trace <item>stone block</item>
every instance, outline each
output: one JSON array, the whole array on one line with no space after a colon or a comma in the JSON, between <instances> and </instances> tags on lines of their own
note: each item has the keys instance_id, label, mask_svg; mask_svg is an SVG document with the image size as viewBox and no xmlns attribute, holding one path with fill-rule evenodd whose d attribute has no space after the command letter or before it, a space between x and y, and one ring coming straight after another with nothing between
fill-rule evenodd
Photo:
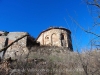
<instances>
[{"instance_id":1,"label":"stone block","mask_svg":"<svg viewBox=\"0 0 100 75\"><path fill-rule=\"evenodd\" d=\"M18 57L25 56L23 55L28 54L29 51L27 47L26 48L27 42L27 36L23 38L16 42L11 46L8 48L6 52L4 57L5 59L9 57L11 57L13 59L18 59ZM8 41L8 45L15 41L17 39L23 36L23 35L27 35L29 33L23 32L11 32L7 35Z\"/></svg>"},{"instance_id":2,"label":"stone block","mask_svg":"<svg viewBox=\"0 0 100 75\"><path fill-rule=\"evenodd\" d=\"M7 36L9 39L8 44L12 43L12 42L21 37L24 35L29 34L25 32L10 32ZM25 37L23 38L17 42L19 45L26 46L27 41L27 37Z\"/></svg>"}]
</instances>

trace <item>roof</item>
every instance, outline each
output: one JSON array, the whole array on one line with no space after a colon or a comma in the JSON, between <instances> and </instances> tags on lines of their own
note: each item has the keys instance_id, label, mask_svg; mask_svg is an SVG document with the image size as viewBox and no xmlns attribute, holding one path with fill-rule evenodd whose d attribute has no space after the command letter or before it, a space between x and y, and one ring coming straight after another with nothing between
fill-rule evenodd
<instances>
[{"instance_id":1,"label":"roof","mask_svg":"<svg viewBox=\"0 0 100 75\"><path fill-rule=\"evenodd\" d=\"M36 41L40 36L41 34L47 31L54 29L59 29L64 30L70 33L71 33L71 31L65 28L61 27L49 27L49 28L41 32L37 38L36 37Z\"/></svg>"}]
</instances>

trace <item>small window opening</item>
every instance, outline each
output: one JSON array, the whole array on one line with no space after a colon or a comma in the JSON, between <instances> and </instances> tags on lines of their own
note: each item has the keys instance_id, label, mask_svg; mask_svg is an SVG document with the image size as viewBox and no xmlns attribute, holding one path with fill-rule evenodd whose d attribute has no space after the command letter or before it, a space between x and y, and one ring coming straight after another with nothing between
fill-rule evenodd
<instances>
[{"instance_id":1,"label":"small window opening","mask_svg":"<svg viewBox=\"0 0 100 75\"><path fill-rule=\"evenodd\" d=\"M61 40L64 40L64 34L61 34Z\"/></svg>"},{"instance_id":2,"label":"small window opening","mask_svg":"<svg viewBox=\"0 0 100 75\"><path fill-rule=\"evenodd\" d=\"M3 35L1 34L0 34L1 37Z\"/></svg>"},{"instance_id":3,"label":"small window opening","mask_svg":"<svg viewBox=\"0 0 100 75\"><path fill-rule=\"evenodd\" d=\"M64 34L62 32L61 37L61 46L66 46L66 41L64 39Z\"/></svg>"},{"instance_id":4,"label":"small window opening","mask_svg":"<svg viewBox=\"0 0 100 75\"><path fill-rule=\"evenodd\" d=\"M49 39L49 37L46 37L46 39Z\"/></svg>"}]
</instances>

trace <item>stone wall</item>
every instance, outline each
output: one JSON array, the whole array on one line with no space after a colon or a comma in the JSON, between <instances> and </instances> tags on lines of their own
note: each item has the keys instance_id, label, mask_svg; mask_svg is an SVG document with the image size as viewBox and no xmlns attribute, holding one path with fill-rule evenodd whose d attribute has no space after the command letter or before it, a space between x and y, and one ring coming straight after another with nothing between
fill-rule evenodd
<instances>
[{"instance_id":1,"label":"stone wall","mask_svg":"<svg viewBox=\"0 0 100 75\"><path fill-rule=\"evenodd\" d=\"M46 30L40 33L40 34L36 40L30 36L27 36L23 38L16 42L7 49L4 55L4 57L5 59L11 57L12 59L16 59L21 57L22 56L27 55L29 52L29 48L30 48L34 45L39 45L37 46L44 45L51 46L66 47L71 50L73 50L72 45L71 37L71 33L68 29L62 28L50 28ZM0 31L0 49L2 49L7 46L9 45L17 39L23 36L23 35L27 35L29 33L25 32L8 32ZM37 43L38 42L40 43Z\"/></svg>"},{"instance_id":2,"label":"stone wall","mask_svg":"<svg viewBox=\"0 0 100 75\"><path fill-rule=\"evenodd\" d=\"M45 45L52 46L56 46L63 47L61 46L66 47L67 47L71 49L72 49L72 45L71 36L71 32L68 30L64 28L51 28L49 29L48 29L42 32L37 39L38 42L40 42L40 45Z\"/></svg>"},{"instance_id":3,"label":"stone wall","mask_svg":"<svg viewBox=\"0 0 100 75\"><path fill-rule=\"evenodd\" d=\"M11 57L12 59L16 59L27 54L28 54L29 50L27 46L28 44L28 40L31 39L32 40L33 39L34 40L32 37L28 36L25 37L16 42L7 49L4 56L5 59ZM8 32L0 31L0 49L1 49L9 45L17 39L20 38L25 35L28 35L28 33L24 32ZM31 45L32 43L34 41L31 41Z\"/></svg>"},{"instance_id":4,"label":"stone wall","mask_svg":"<svg viewBox=\"0 0 100 75\"><path fill-rule=\"evenodd\" d=\"M12 57L14 59L20 58L19 57L20 55L20 57L28 53L29 50L28 49L26 46L27 44L27 37L25 37L23 38L17 42L13 44L13 45L8 48L5 54L5 58ZM8 41L8 46L10 44L17 39L21 37L23 37L21 36L28 34L25 32L11 32L7 35Z\"/></svg>"}]
</instances>

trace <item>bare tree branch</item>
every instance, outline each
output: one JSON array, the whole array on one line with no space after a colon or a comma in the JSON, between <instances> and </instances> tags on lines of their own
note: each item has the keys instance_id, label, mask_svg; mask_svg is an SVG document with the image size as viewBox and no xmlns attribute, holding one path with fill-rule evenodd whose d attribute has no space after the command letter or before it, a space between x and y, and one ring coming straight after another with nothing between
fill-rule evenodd
<instances>
[{"instance_id":1,"label":"bare tree branch","mask_svg":"<svg viewBox=\"0 0 100 75\"><path fill-rule=\"evenodd\" d=\"M98 37L100 37L100 35L97 34L90 31L86 30L81 26L80 25L79 23L70 16L69 16L75 24L81 28L82 30L86 32L94 35Z\"/></svg>"},{"instance_id":2,"label":"bare tree branch","mask_svg":"<svg viewBox=\"0 0 100 75\"><path fill-rule=\"evenodd\" d=\"M86 0L86 2L88 5L92 5L97 7L100 8L100 5L97 0L93 0L93 2L88 2L90 1Z\"/></svg>"}]
</instances>

